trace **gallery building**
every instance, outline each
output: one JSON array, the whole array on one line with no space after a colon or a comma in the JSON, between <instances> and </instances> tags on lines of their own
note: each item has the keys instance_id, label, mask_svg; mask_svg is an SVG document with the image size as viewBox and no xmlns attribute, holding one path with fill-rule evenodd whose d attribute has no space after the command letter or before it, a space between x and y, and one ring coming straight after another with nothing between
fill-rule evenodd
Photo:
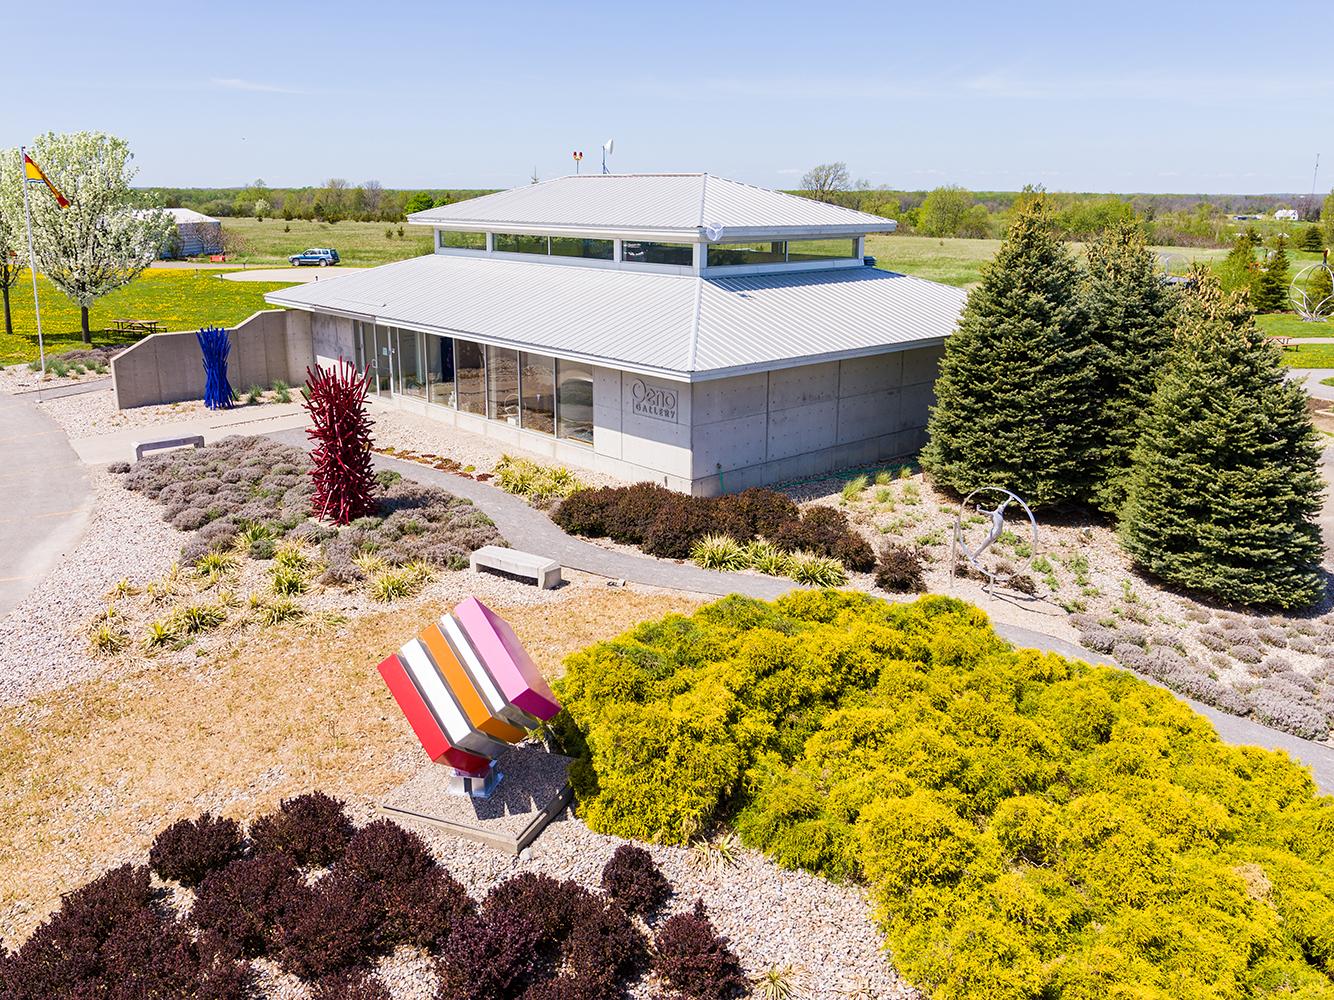
<instances>
[{"instance_id":1,"label":"gallery building","mask_svg":"<svg viewBox=\"0 0 1334 1000\"><path fill-rule=\"evenodd\" d=\"M964 297L958 289L874 268L864 256L866 235L893 231L892 220L703 174L615 174L565 177L413 214L408 222L434 228L434 254L270 292L268 302L308 313L313 354L321 364L345 357L370 370L378 399L528 451L632 481L647 479L697 494L712 494L910 455L922 445L942 343L955 327Z\"/></svg>"}]
</instances>

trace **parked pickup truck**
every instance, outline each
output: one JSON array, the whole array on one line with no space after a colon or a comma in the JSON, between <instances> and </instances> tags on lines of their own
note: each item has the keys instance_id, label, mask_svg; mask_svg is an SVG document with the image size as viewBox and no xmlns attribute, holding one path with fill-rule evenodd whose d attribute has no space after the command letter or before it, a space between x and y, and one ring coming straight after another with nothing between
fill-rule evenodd
<instances>
[{"instance_id":1,"label":"parked pickup truck","mask_svg":"<svg viewBox=\"0 0 1334 1000\"><path fill-rule=\"evenodd\" d=\"M336 265L341 261L337 250L326 248L310 248L301 253L289 256L289 261L292 266L314 265L323 266Z\"/></svg>"}]
</instances>

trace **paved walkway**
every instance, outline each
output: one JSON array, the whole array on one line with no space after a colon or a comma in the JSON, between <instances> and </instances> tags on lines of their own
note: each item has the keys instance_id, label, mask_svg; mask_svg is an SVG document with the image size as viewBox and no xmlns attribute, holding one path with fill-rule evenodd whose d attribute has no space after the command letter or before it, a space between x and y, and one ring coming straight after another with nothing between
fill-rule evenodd
<instances>
[{"instance_id":1,"label":"paved walkway","mask_svg":"<svg viewBox=\"0 0 1334 1000\"><path fill-rule=\"evenodd\" d=\"M297 429L299 439L305 440L299 430L307 425L309 419L299 403L275 404L250 407L238 407L230 410L208 411L182 421L124 428L102 435L73 439L70 443L81 461L90 465L104 464L116 461L133 461L135 444L139 442L202 435L207 443L235 434L255 435Z\"/></svg>"},{"instance_id":2,"label":"paved walkway","mask_svg":"<svg viewBox=\"0 0 1334 1000\"><path fill-rule=\"evenodd\" d=\"M0 394L0 618L6 615L82 538L93 505L86 467L79 460L60 427L38 409L34 398Z\"/></svg>"},{"instance_id":3,"label":"paved walkway","mask_svg":"<svg viewBox=\"0 0 1334 1000\"><path fill-rule=\"evenodd\" d=\"M503 535L517 548L547 556L572 569L631 582L717 596L737 593L770 600L799 587L788 579L704 570L692 565L610 550L565 534L546 515L494 486L413 463L377 454L375 468L396 470L403 476L471 500L492 518ZM1172 692L1195 711L1209 719L1224 742L1282 750L1311 769L1319 790L1334 795L1334 749L1271 729L1249 719L1231 715ZM1065 640L1017 626L997 622L996 632L1015 645L1052 652L1093 663L1120 666L1115 661ZM306 447L305 434L289 431L269 435L285 443ZM912 600L913 596L897 598L886 596L889 600ZM1166 688L1151 678L1142 677L1150 683Z\"/></svg>"}]
</instances>

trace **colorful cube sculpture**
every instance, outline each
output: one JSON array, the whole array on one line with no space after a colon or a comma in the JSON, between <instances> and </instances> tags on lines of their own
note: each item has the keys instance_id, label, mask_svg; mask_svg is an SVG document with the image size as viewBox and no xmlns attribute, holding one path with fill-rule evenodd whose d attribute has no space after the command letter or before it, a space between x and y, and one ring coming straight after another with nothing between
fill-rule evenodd
<instances>
[{"instance_id":1,"label":"colorful cube sculpture","mask_svg":"<svg viewBox=\"0 0 1334 1000\"><path fill-rule=\"evenodd\" d=\"M494 769L494 761L511 746L522 741L538 723L554 717L560 706L507 622L473 597L422 631L379 664L379 671L431 761L451 766L460 780L459 790L474 795L488 795L500 777Z\"/></svg>"}]
</instances>

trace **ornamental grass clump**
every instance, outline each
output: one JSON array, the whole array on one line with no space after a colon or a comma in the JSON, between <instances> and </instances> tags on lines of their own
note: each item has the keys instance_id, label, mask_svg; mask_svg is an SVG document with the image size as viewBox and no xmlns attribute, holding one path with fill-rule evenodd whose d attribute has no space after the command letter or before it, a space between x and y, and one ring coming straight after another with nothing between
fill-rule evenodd
<instances>
[{"instance_id":1,"label":"ornamental grass clump","mask_svg":"<svg viewBox=\"0 0 1334 1000\"><path fill-rule=\"evenodd\" d=\"M728 535L707 535L697 541L691 549L691 560L701 568L729 571L737 571L747 568L750 564L748 548Z\"/></svg>"},{"instance_id":2,"label":"ornamental grass clump","mask_svg":"<svg viewBox=\"0 0 1334 1000\"><path fill-rule=\"evenodd\" d=\"M555 691L565 709L551 729L576 762L571 771L580 817L596 832L678 844L721 821L783 865L866 885L898 970L935 1000L1130 995L1148 998L1334 996L1334 799L1318 796L1310 774L1283 754L1222 743L1211 724L1167 692L1124 671L1008 646L976 607L935 595L904 606L847 591L798 591L770 603L732 596L691 614L649 623L568 657ZM1209 682L1205 669L1173 653L1161 669ZM1125 643L1148 661L1156 651Z\"/></svg>"},{"instance_id":3,"label":"ornamental grass clump","mask_svg":"<svg viewBox=\"0 0 1334 1000\"><path fill-rule=\"evenodd\" d=\"M544 508L587 487L564 466L545 466L528 459L503 454L493 470L496 483L503 491L523 497L535 506Z\"/></svg>"}]
</instances>

